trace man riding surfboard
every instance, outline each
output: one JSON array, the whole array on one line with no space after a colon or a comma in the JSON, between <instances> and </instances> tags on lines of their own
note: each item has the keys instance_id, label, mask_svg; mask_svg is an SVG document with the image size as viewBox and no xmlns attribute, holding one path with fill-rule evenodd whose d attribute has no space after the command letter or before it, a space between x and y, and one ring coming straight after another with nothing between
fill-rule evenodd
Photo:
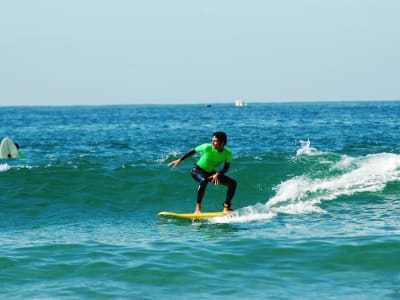
<instances>
[{"instance_id":1,"label":"man riding surfboard","mask_svg":"<svg viewBox=\"0 0 400 300\"><path fill-rule=\"evenodd\" d=\"M228 188L225 201L223 204L223 212L228 214L231 210L231 202L235 193L237 184L235 180L225 175L225 173L229 170L232 159L232 151L225 147L227 143L227 135L221 131L213 133L211 143L201 144L188 152L180 158L169 163L168 165L173 167L177 166L186 158L196 153L200 153L201 156L192 169L192 177L199 183L195 213L201 213L201 204L207 184L211 182L215 184L220 184L224 185ZM215 170L221 163L225 163L222 169L218 171Z\"/></svg>"}]
</instances>

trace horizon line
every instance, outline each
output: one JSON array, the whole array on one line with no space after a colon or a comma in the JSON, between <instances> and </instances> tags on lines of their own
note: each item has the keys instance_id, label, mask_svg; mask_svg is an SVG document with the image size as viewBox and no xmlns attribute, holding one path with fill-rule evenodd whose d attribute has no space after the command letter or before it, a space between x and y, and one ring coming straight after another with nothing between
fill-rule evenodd
<instances>
[{"instance_id":1,"label":"horizon line","mask_svg":"<svg viewBox=\"0 0 400 300\"><path fill-rule=\"evenodd\" d=\"M235 101L206 101L202 102L148 102L126 103L105 103L95 104L91 103L73 104L62 103L58 104L10 104L12 105L4 104L0 104L0 107L55 107L78 106L128 106L143 105L162 106L185 105L200 105L204 106L215 105L227 105L232 104L232 106L235 106ZM278 104L280 103L285 104L318 103L339 103L362 102L395 102L400 101L400 99L368 99L336 100L294 100L260 101L243 101L243 99L237 98L247 105L260 104Z\"/></svg>"}]
</instances>

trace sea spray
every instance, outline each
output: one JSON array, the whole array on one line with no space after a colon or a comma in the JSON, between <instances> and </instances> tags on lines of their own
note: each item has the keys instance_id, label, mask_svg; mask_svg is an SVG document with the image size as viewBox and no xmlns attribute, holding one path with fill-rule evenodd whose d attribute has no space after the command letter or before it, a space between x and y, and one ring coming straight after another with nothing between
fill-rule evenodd
<instances>
[{"instance_id":1,"label":"sea spray","mask_svg":"<svg viewBox=\"0 0 400 300\"><path fill-rule=\"evenodd\" d=\"M326 212L318 206L324 201L337 199L343 196L349 196L357 193L374 192L378 192L383 190L389 182L400 180L400 155L388 153L382 153L378 154L373 154L362 157L352 158L343 155L337 163L332 162L331 172L327 172L323 178L311 178L307 175L296 176L285 181L274 187L275 195L264 204L258 203L255 205L242 208L227 217L214 219L213 222L230 223L241 223L254 221L267 220L274 217L279 213L289 214L322 213ZM325 153L321 152L314 148L310 148L310 140L301 145L301 155L325 155ZM337 175L339 169L341 174Z\"/></svg>"}]
</instances>

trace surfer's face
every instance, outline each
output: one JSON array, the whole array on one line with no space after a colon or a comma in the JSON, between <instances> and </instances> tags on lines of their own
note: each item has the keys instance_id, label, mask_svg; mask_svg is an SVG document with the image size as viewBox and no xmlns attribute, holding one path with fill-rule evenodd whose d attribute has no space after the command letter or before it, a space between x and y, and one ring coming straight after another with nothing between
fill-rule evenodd
<instances>
[{"instance_id":1,"label":"surfer's face","mask_svg":"<svg viewBox=\"0 0 400 300\"><path fill-rule=\"evenodd\" d=\"M218 137L213 136L212 139L212 144L214 148L218 151L222 151L224 148L224 143L220 142L217 138Z\"/></svg>"}]
</instances>

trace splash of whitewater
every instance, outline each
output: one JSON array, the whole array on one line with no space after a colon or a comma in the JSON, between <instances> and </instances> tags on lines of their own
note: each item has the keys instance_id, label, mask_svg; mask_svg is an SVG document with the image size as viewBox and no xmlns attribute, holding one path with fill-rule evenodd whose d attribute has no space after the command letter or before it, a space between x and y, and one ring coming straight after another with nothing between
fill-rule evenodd
<instances>
[{"instance_id":1,"label":"splash of whitewater","mask_svg":"<svg viewBox=\"0 0 400 300\"><path fill-rule=\"evenodd\" d=\"M318 206L321 202L336 199L341 196L352 195L356 193L369 192L375 192L383 190L388 182L396 181L400 181L400 155L389 153L380 153L354 158L344 155L341 158L331 169L334 171L340 171L340 175L334 175L323 178L312 179L306 175L296 176L281 183L275 187L276 194L264 204L260 203L240 209L227 216L219 218L215 218L212 222L225 223L242 223L261 220L266 220L274 218L278 213L293 214L316 213L322 213L325 211ZM310 146L310 140L303 142L300 149L296 151L297 156L304 155L313 155L324 154L316 149ZM336 174L339 172L332 172Z\"/></svg>"}]
</instances>

